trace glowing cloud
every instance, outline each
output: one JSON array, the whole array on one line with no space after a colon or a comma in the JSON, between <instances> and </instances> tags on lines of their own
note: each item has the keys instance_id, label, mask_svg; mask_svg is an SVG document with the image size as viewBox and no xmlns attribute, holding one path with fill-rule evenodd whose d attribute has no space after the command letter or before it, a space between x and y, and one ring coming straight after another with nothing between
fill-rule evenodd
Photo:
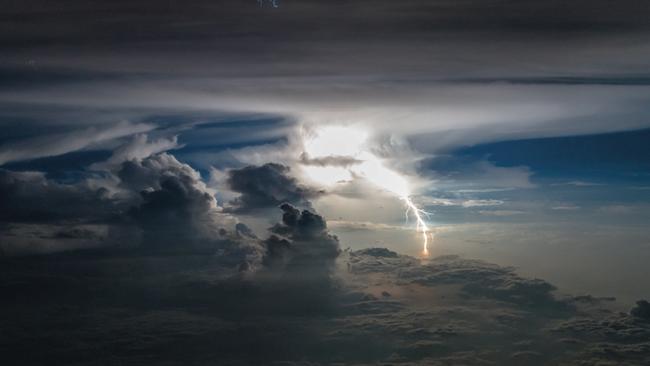
<instances>
[{"instance_id":1,"label":"glowing cloud","mask_svg":"<svg viewBox=\"0 0 650 366\"><path fill-rule=\"evenodd\" d=\"M428 214L416 206L410 198L411 192L407 179L399 173L387 168L381 159L368 150L367 142L369 135L366 131L354 127L342 126L330 126L309 132L305 132L303 140L304 158L306 162L313 160L323 161L327 158L344 158L351 162L348 166L308 165L303 166L303 171L309 178L323 185L331 185L344 181L350 181L355 176L363 178L375 185L395 195L405 202L407 208L406 215L412 213L416 220L416 231L422 233L423 243L423 254L428 256L428 246L430 231L423 217Z\"/></svg>"}]
</instances>

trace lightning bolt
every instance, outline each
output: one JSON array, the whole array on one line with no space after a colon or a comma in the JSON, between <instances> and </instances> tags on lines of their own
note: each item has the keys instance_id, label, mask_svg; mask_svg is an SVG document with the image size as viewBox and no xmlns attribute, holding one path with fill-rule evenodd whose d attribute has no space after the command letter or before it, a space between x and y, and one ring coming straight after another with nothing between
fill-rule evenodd
<instances>
[{"instance_id":1,"label":"lightning bolt","mask_svg":"<svg viewBox=\"0 0 650 366\"><path fill-rule=\"evenodd\" d=\"M343 158L352 159L355 163L348 166L338 166L328 167L329 170L312 166L307 172L312 174L312 178L320 182L329 181L336 171L338 176L343 177L347 174L349 180L355 176L364 178L373 184L393 194L402 200L406 206L405 216L408 222L410 211L416 219L416 232L422 234L423 246L422 255L428 256L429 252L428 247L430 236L433 237L425 220L430 214L416 206L410 197L411 190L407 177L387 167L382 160L374 154L364 145L368 134L364 131L342 126L330 126L318 130L313 136L306 138L304 144L306 156L302 156L304 161L315 158Z\"/></svg>"},{"instance_id":2,"label":"lightning bolt","mask_svg":"<svg viewBox=\"0 0 650 366\"><path fill-rule=\"evenodd\" d=\"M412 212L416 219L416 231L422 233L423 243L423 249L422 254L427 257L429 253L428 249L428 245L430 232L425 220L421 217L424 215L428 216L429 213L417 207L408 196L401 197L407 206L406 215L408 219L408 213Z\"/></svg>"}]
</instances>

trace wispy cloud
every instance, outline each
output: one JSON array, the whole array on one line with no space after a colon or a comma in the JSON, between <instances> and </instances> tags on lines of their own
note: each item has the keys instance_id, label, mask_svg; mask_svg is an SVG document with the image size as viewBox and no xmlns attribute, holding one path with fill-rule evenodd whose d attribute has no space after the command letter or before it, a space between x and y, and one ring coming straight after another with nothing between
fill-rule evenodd
<instances>
[{"instance_id":1,"label":"wispy cloud","mask_svg":"<svg viewBox=\"0 0 650 366\"><path fill-rule=\"evenodd\" d=\"M425 196L416 197L417 203L428 206L458 206L468 208L476 207L495 206L503 205L505 202L501 200L491 199L461 199L441 198Z\"/></svg>"},{"instance_id":2,"label":"wispy cloud","mask_svg":"<svg viewBox=\"0 0 650 366\"><path fill-rule=\"evenodd\" d=\"M559 183L554 183L550 185L555 186L568 186L583 187L602 186L606 184L601 183L585 181L577 180L573 180L575 181L571 181Z\"/></svg>"},{"instance_id":3,"label":"wispy cloud","mask_svg":"<svg viewBox=\"0 0 650 366\"><path fill-rule=\"evenodd\" d=\"M149 131L157 127L153 124L141 123L130 123L125 121L105 126L98 126L76 129L71 131L54 134L48 134L44 133L39 136L20 140L12 141L0 147L0 165L10 162L59 155L86 148L94 144L100 143L105 141Z\"/></svg>"},{"instance_id":4,"label":"wispy cloud","mask_svg":"<svg viewBox=\"0 0 650 366\"><path fill-rule=\"evenodd\" d=\"M565 205L560 205L552 206L551 208L552 210L567 211L572 211L579 210L580 208L580 207L575 205L569 204L563 204Z\"/></svg>"},{"instance_id":5,"label":"wispy cloud","mask_svg":"<svg viewBox=\"0 0 650 366\"><path fill-rule=\"evenodd\" d=\"M503 217L521 215L526 213L524 211L514 210L482 210L484 211L479 211L479 214L489 216L496 216Z\"/></svg>"}]
</instances>

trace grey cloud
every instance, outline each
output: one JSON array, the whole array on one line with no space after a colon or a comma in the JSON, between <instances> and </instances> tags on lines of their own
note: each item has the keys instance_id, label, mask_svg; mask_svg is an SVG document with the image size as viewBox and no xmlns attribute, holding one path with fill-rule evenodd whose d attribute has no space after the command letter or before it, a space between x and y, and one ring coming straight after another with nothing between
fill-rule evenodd
<instances>
[{"instance_id":1,"label":"grey cloud","mask_svg":"<svg viewBox=\"0 0 650 366\"><path fill-rule=\"evenodd\" d=\"M245 237L253 238L257 238L257 237L251 229L246 225L242 223L237 223L235 226L235 230L238 235Z\"/></svg>"},{"instance_id":2,"label":"grey cloud","mask_svg":"<svg viewBox=\"0 0 650 366\"><path fill-rule=\"evenodd\" d=\"M350 252L351 272L374 283L379 275L391 274L375 292L382 288L399 288L403 291L414 283L431 287L438 296L424 299L431 312L413 314L402 322L395 320L401 316L394 308L389 319L368 315L373 321L365 320L350 324L350 328L372 326L371 335L383 327L404 329L405 337L414 336L392 360L398 363L423 362L428 364L456 365L463 356L464 364L552 364L574 364L579 361L588 364L619 364L642 365L650 356L646 342L650 326L646 321L634 316L610 310L608 306L614 300L590 298L588 302L557 297L552 286L544 281L527 279L516 275L512 269L478 261L464 259L454 256L439 257L425 263L381 248L374 248ZM502 334L518 334L519 342L506 345L503 341L496 341L501 351L493 353L485 342L480 346L481 354L472 354L458 346L483 333L485 329L490 329L491 336L498 337ZM486 305L486 299L492 299L501 305L474 314L472 303ZM457 321L456 326L444 325L444 320L438 319L430 323L436 317L434 308L445 314L447 321L451 318ZM531 333L523 331L520 325L529 322L545 325ZM417 350L427 348L416 345L423 340L430 340L435 349L418 354ZM449 292L449 286L459 286L461 296L457 302ZM543 344L553 348L555 355L549 355L538 347ZM445 334L441 337L428 338L436 334ZM417 286L413 291L419 294Z\"/></svg>"},{"instance_id":3,"label":"grey cloud","mask_svg":"<svg viewBox=\"0 0 650 366\"><path fill-rule=\"evenodd\" d=\"M64 221L88 222L109 220L112 213L116 212L119 207L110 199L108 190L101 188L95 188L83 182L75 184L63 184L47 179L43 173L33 172L14 172L0 169L0 199L3 207L0 211L0 220L7 222L29 223L40 222L54 223Z\"/></svg>"},{"instance_id":4,"label":"grey cloud","mask_svg":"<svg viewBox=\"0 0 650 366\"><path fill-rule=\"evenodd\" d=\"M0 251L3 255L12 256L43 254L62 251L86 249L86 250L119 243L121 238L115 234L124 230L115 231L117 224L110 221L97 220L91 224L78 219L53 222L12 222L0 224Z\"/></svg>"},{"instance_id":5,"label":"grey cloud","mask_svg":"<svg viewBox=\"0 0 650 366\"><path fill-rule=\"evenodd\" d=\"M555 287L547 282L539 279L526 279L517 275L513 268L499 266L480 261L462 259L456 256L448 256L438 257L422 265L410 257L399 255L386 249L367 249L350 253L350 260L352 271L361 273L384 272L388 270L397 272L402 280L429 286L448 284L463 284L462 291L472 296L486 297L503 301L539 308L548 308L559 311L566 310L569 306L568 302L556 300L553 294Z\"/></svg>"},{"instance_id":6,"label":"grey cloud","mask_svg":"<svg viewBox=\"0 0 650 366\"><path fill-rule=\"evenodd\" d=\"M61 239L79 239L92 238L96 238L98 234L97 232L89 229L77 227L71 228L58 231L54 234L54 238Z\"/></svg>"},{"instance_id":7,"label":"grey cloud","mask_svg":"<svg viewBox=\"0 0 650 366\"><path fill-rule=\"evenodd\" d=\"M614 86L637 85L650 85L650 78L645 76L633 77L591 76L578 76L568 77L555 76L551 77L530 78L522 77L518 78L500 79L481 78L471 79L454 79L449 81L464 82L480 84L506 83L511 84L538 85L610 85Z\"/></svg>"},{"instance_id":8,"label":"grey cloud","mask_svg":"<svg viewBox=\"0 0 650 366\"><path fill-rule=\"evenodd\" d=\"M552 329L555 334L570 336L568 343L581 345L575 352L573 357L580 360L586 364L610 364L643 365L650 361L650 344L646 341L650 335L650 326L647 322L626 314L617 313L601 309L599 315L594 317L582 315L571 319Z\"/></svg>"},{"instance_id":9,"label":"grey cloud","mask_svg":"<svg viewBox=\"0 0 650 366\"><path fill-rule=\"evenodd\" d=\"M414 266L418 266L417 260L414 258L398 254L385 248L369 248L356 251L350 253L351 270L355 273L367 273L390 272L395 272L405 270Z\"/></svg>"},{"instance_id":10,"label":"grey cloud","mask_svg":"<svg viewBox=\"0 0 650 366\"><path fill-rule=\"evenodd\" d=\"M328 166L349 167L349 166L361 163L361 161L350 157L338 156L330 156L319 158L310 158L307 154L303 153L300 158L300 163L306 165L323 166Z\"/></svg>"},{"instance_id":11,"label":"grey cloud","mask_svg":"<svg viewBox=\"0 0 650 366\"><path fill-rule=\"evenodd\" d=\"M236 228L237 219L221 212L214 197L214 192L205 185L197 171L166 153L158 153L142 158L141 150L138 154L115 154L132 157L118 165L114 162L104 165L111 170L90 173L75 183L60 183L46 177L44 173L0 171L0 197L6 206L0 214L0 222L4 224L0 234L9 240L2 244L16 253L42 252L101 246L136 249L140 251L164 253L190 252L217 254L230 258L235 262L247 262L249 268L261 261L263 247L259 240L241 227ZM98 226L93 232L87 231L88 225ZM102 178L95 178L95 173L101 173Z\"/></svg>"},{"instance_id":12,"label":"grey cloud","mask_svg":"<svg viewBox=\"0 0 650 366\"><path fill-rule=\"evenodd\" d=\"M190 175L167 175L161 174L155 188L141 191L142 203L130 210L130 215L144 231L146 245L151 246L185 248L198 245L201 240L206 240L211 234L215 237L219 236L217 230L210 232L212 222L210 213L216 208L214 198L207 192L201 190L196 187L196 182Z\"/></svg>"},{"instance_id":13,"label":"grey cloud","mask_svg":"<svg viewBox=\"0 0 650 366\"><path fill-rule=\"evenodd\" d=\"M294 286L290 275L271 282L262 277L241 277L226 258L217 256L127 256L92 253L85 255L60 254L48 257L2 258L0 285L8 300L0 305L5 316L0 321L5 331L0 334L5 359L22 365L64 361L81 364L103 364L106 360L134 364L262 364L437 365L606 364L644 365L649 355L647 344L648 323L627 314L609 311L597 303L577 304L575 310L545 312L529 304L539 299L534 291L512 289L523 298L530 296L529 300L516 301L469 290L471 285L485 276L488 288L500 290L505 282L526 283L530 280L517 276L509 269L487 263L452 257L435 258L429 263L380 248L350 252L351 269L331 273L338 279L337 285L326 289L319 286ZM288 223L301 221L294 211L288 210ZM39 352L26 352L27 346L38 345ZM391 297L382 296L381 292L391 292ZM431 279L426 283L417 283L422 279Z\"/></svg>"},{"instance_id":14,"label":"grey cloud","mask_svg":"<svg viewBox=\"0 0 650 366\"><path fill-rule=\"evenodd\" d=\"M116 167L115 174L119 179L119 183L120 187L136 192L140 192L144 190L155 189L160 189L161 178L178 176L185 177L191 182L190 184L201 190L207 190L205 184L201 181L199 173L188 165L180 162L173 155L166 153L161 153L142 159L137 159L124 161Z\"/></svg>"},{"instance_id":15,"label":"grey cloud","mask_svg":"<svg viewBox=\"0 0 650 366\"><path fill-rule=\"evenodd\" d=\"M336 259L340 253L340 246L338 238L328 232L326 223L322 216L306 210L301 211L288 203L284 203L279 207L283 210L282 222L273 226L270 230L274 235L265 241L268 249L264 261L271 267L279 267L298 274L317 277L328 276L334 265Z\"/></svg>"},{"instance_id":16,"label":"grey cloud","mask_svg":"<svg viewBox=\"0 0 650 366\"><path fill-rule=\"evenodd\" d=\"M218 251L242 262L258 262L261 258L262 245L243 225L235 226L237 220L222 213L214 197L214 192L207 187L197 171L166 153L159 153L140 160L131 160L123 162L117 173L122 186L133 192L139 192L139 199L126 214L142 232L142 250L158 252L193 252L214 253Z\"/></svg>"},{"instance_id":17,"label":"grey cloud","mask_svg":"<svg viewBox=\"0 0 650 366\"><path fill-rule=\"evenodd\" d=\"M650 358L648 354L650 351L650 342L643 342L645 343L631 344L620 344L602 343L591 346L588 349L582 356L582 358L586 364L606 364L608 363L613 365L617 364L634 365L644 365L650 362Z\"/></svg>"},{"instance_id":18,"label":"grey cloud","mask_svg":"<svg viewBox=\"0 0 650 366\"><path fill-rule=\"evenodd\" d=\"M285 202L304 207L311 207L309 199L318 196L320 192L300 184L294 177L290 176L290 167L274 163L269 163L261 166L249 166L239 169L230 170L227 182L230 188L241 195L231 202L232 207L228 209L237 212L248 212L258 209L265 209L276 207Z\"/></svg>"},{"instance_id":19,"label":"grey cloud","mask_svg":"<svg viewBox=\"0 0 650 366\"><path fill-rule=\"evenodd\" d=\"M625 314L603 310L600 318L584 317L576 316L565 321L552 328L552 331L561 334L568 336L576 336L581 338L586 336L591 337L595 337L601 341L616 342L629 342L631 343L643 341L650 335L650 325L640 319Z\"/></svg>"},{"instance_id":20,"label":"grey cloud","mask_svg":"<svg viewBox=\"0 0 650 366\"><path fill-rule=\"evenodd\" d=\"M630 314L638 318L643 319L650 320L650 304L648 301L644 300L638 300L635 307L631 309Z\"/></svg>"}]
</instances>

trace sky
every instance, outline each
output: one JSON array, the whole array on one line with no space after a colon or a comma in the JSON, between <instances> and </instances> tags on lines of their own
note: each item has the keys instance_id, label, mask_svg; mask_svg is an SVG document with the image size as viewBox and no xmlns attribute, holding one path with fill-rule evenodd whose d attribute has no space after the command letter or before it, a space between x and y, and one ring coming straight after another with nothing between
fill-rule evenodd
<instances>
[{"instance_id":1,"label":"sky","mask_svg":"<svg viewBox=\"0 0 650 366\"><path fill-rule=\"evenodd\" d=\"M11 300L2 306L0 346L15 365L58 364L399 364L469 365L644 364L650 361L650 311L647 261L650 256L650 99L650 24L645 1L361 0L66 1L9 1L0 11L0 287Z\"/></svg>"}]
</instances>

